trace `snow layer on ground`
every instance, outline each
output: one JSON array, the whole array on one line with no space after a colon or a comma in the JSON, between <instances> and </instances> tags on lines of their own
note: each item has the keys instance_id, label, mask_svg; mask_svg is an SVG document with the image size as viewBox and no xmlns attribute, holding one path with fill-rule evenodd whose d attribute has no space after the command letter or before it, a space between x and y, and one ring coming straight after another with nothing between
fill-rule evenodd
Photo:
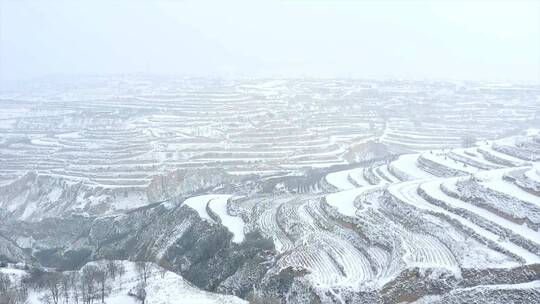
<instances>
[{"instance_id":1,"label":"snow layer on ground","mask_svg":"<svg viewBox=\"0 0 540 304\"><path fill-rule=\"evenodd\" d=\"M206 207L208 202L213 199L218 199L225 196L225 200L229 198L231 196L227 195L223 195L219 194L215 195L210 194L212 195L205 195L197 196L189 198L184 201L184 205L186 205L193 209L198 213L201 218L209 221L210 222L214 222L211 218L207 212Z\"/></svg>"},{"instance_id":2,"label":"snow layer on ground","mask_svg":"<svg viewBox=\"0 0 540 304\"><path fill-rule=\"evenodd\" d=\"M405 154L407 155L402 155L396 160L392 162L392 166L393 166L398 170L405 173L410 176L417 179L431 178L435 177L431 174L426 172L421 169L416 165L419 154Z\"/></svg>"},{"instance_id":3,"label":"snow layer on ground","mask_svg":"<svg viewBox=\"0 0 540 304\"><path fill-rule=\"evenodd\" d=\"M389 171L387 165L382 165L377 167L377 171L378 169L380 174L376 174L379 175L383 175L388 179L390 180L390 183L400 182L400 180ZM385 179L381 176L382 179L385 180Z\"/></svg>"},{"instance_id":4,"label":"snow layer on ground","mask_svg":"<svg viewBox=\"0 0 540 304\"><path fill-rule=\"evenodd\" d=\"M326 202L337 209L339 213L349 217L356 217L356 208L354 205L354 201L357 196L368 189L368 187L363 187L361 188L356 188L334 193L330 194L326 196Z\"/></svg>"},{"instance_id":5,"label":"snow layer on ground","mask_svg":"<svg viewBox=\"0 0 540 304\"><path fill-rule=\"evenodd\" d=\"M486 219L494 223L496 223L511 230L515 233L535 243L540 244L540 233L529 228L525 225L520 225L503 218L487 210L451 197L448 196L440 189L441 181L435 181L433 182L427 182L421 185L421 188L425 189L430 195L439 200L441 200L452 206L465 209ZM460 178L454 178L446 182L454 184Z\"/></svg>"},{"instance_id":6,"label":"snow layer on ground","mask_svg":"<svg viewBox=\"0 0 540 304\"><path fill-rule=\"evenodd\" d=\"M482 285L466 288L459 288L454 291L477 290L515 290L536 289L540 289L540 280L533 281L524 283L512 284L502 284L486 285ZM418 304L426 304L434 302L441 299L441 296L437 295L429 295L421 298L411 303ZM471 299L471 301L476 301Z\"/></svg>"},{"instance_id":7,"label":"snow layer on ground","mask_svg":"<svg viewBox=\"0 0 540 304\"><path fill-rule=\"evenodd\" d=\"M509 169L504 169L487 171L479 173L477 176L484 180L479 183L493 190L507 195L512 196L520 200L529 202L534 204L540 207L540 199L539 197L525 191L518 186L514 184L503 179L504 173L514 170L519 169L519 168Z\"/></svg>"},{"instance_id":8,"label":"snow layer on ground","mask_svg":"<svg viewBox=\"0 0 540 304\"><path fill-rule=\"evenodd\" d=\"M535 163L533 167L529 170L525 172L525 176L530 179L536 182L540 183L540 163Z\"/></svg>"},{"instance_id":9,"label":"snow layer on ground","mask_svg":"<svg viewBox=\"0 0 540 304\"><path fill-rule=\"evenodd\" d=\"M364 178L363 174L363 170L366 168L355 168L350 171L349 175L358 185L363 186L367 186L372 185Z\"/></svg>"},{"instance_id":10,"label":"snow layer on ground","mask_svg":"<svg viewBox=\"0 0 540 304\"><path fill-rule=\"evenodd\" d=\"M491 145L484 145L477 148L484 151L498 158L512 162L517 164L524 163L526 162L522 160L512 156L492 149Z\"/></svg>"},{"instance_id":11,"label":"snow layer on ground","mask_svg":"<svg viewBox=\"0 0 540 304\"><path fill-rule=\"evenodd\" d=\"M348 179L349 174L350 170L343 170L345 171L341 171L330 173L326 176L326 180L327 182L335 187L340 190L346 190L355 188L355 187Z\"/></svg>"},{"instance_id":12,"label":"snow layer on ground","mask_svg":"<svg viewBox=\"0 0 540 304\"><path fill-rule=\"evenodd\" d=\"M222 223L233 235L232 242L239 243L243 241L245 236L244 233L244 226L245 224L241 217L234 216L230 216L227 212L227 202L231 195L223 195L210 199L208 204L211 210L217 214L220 218Z\"/></svg>"},{"instance_id":13,"label":"snow layer on ground","mask_svg":"<svg viewBox=\"0 0 540 304\"><path fill-rule=\"evenodd\" d=\"M463 148L455 149L451 150L451 152L463 158L472 160L474 162L478 162L478 165L482 165L488 167L486 168L490 168L497 165L493 163L486 160L483 156L483 155L478 152L476 147L472 147L474 148ZM473 166L476 167L475 163Z\"/></svg>"},{"instance_id":14,"label":"snow layer on ground","mask_svg":"<svg viewBox=\"0 0 540 304\"><path fill-rule=\"evenodd\" d=\"M448 156L445 160L445 156L442 154L435 154L441 152L434 152L433 154L431 153L423 153L422 156L427 159L431 161L439 164L448 168L452 169L473 174L479 171L478 170L478 169L474 167L470 166L466 166L464 163L454 160L449 157Z\"/></svg>"},{"instance_id":15,"label":"snow layer on ground","mask_svg":"<svg viewBox=\"0 0 540 304\"><path fill-rule=\"evenodd\" d=\"M526 283L510 284L505 284L483 285L466 288L461 289L463 290L482 289L502 289L506 290L515 289L527 289L540 288L540 280L534 280L536 281L524 282Z\"/></svg>"}]
</instances>

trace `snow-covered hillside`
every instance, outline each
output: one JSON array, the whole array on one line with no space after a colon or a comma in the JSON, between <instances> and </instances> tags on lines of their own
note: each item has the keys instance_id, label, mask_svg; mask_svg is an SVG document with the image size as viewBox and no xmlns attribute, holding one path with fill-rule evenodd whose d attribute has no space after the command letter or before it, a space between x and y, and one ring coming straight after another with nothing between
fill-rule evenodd
<instances>
[{"instance_id":1,"label":"snow-covered hillside","mask_svg":"<svg viewBox=\"0 0 540 304\"><path fill-rule=\"evenodd\" d=\"M195 287L178 275L151 263L145 263L148 271L144 285L145 295L145 304L181 304L185 303L200 304L239 304L247 302L233 296L216 294L204 291ZM106 287L104 299L105 303L112 304L140 304L142 300L133 295L145 280L135 262L123 261L116 261L116 267L123 269L123 274L116 274L113 279L108 273L105 283ZM54 302L51 292L55 291L46 285L42 288L28 288L27 304L37 304L49 302ZM65 292L63 283L59 282L59 301L66 303L84 301L83 292L77 290L76 284L83 284L76 281L69 285ZM20 281L32 275L28 271L11 268L0 268L0 273L7 275L15 287ZM112 261L97 261L85 265L79 270L74 272L76 276L84 276L85 269L102 265L106 270L106 265ZM93 282L96 284L92 301L97 303L101 301L100 282ZM72 279L73 271L58 274Z\"/></svg>"},{"instance_id":2,"label":"snow-covered hillside","mask_svg":"<svg viewBox=\"0 0 540 304\"><path fill-rule=\"evenodd\" d=\"M22 277L27 269L13 271L13 264L84 273L84 269L102 260L120 260L128 271L123 279L111 280L112 288L105 302L118 304L141 302L131 295L141 291L135 264L125 261L147 261L153 270L145 287L146 303L234 303L246 300L255 303L448 303L481 302L483 294L492 303L523 303L540 298L540 136L531 129L540 123L538 87L502 87L481 83L456 84L397 81L382 82L347 80L210 80L200 79L118 80L111 76L85 88L49 84L42 93L0 95L0 245L0 267L9 262L11 277ZM29 295L31 303L41 302L46 290L33 288Z\"/></svg>"}]
</instances>

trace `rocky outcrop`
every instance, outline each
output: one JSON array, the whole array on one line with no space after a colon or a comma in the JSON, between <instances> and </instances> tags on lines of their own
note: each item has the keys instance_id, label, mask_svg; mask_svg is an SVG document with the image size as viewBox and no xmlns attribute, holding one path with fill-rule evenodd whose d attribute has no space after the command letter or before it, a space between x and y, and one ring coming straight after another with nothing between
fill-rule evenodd
<instances>
[{"instance_id":1,"label":"rocky outcrop","mask_svg":"<svg viewBox=\"0 0 540 304\"><path fill-rule=\"evenodd\" d=\"M255 232L247 234L245 239L241 244L231 243L232 234L223 226L211 223L200 218L196 212L187 206L180 206L170 209L161 204L140 208L127 214L94 218L89 217L73 216L65 218L51 218L36 222L18 222L1 228L17 240L29 240L26 245L40 265L62 269L76 269L90 261L104 259L123 259L152 261L180 274L196 286L207 290L220 291L243 296L252 291L253 287L259 282L269 266L264 266L274 255L273 243ZM25 261L24 248L2 246L2 248L11 248L9 261ZM5 241L0 236L0 245Z\"/></svg>"},{"instance_id":2,"label":"rocky outcrop","mask_svg":"<svg viewBox=\"0 0 540 304\"><path fill-rule=\"evenodd\" d=\"M202 190L207 190L223 184L232 184L237 183L243 180L241 177L230 175L224 170L214 169L200 169L196 170L176 170L163 175L155 176L150 183L147 190L147 194L149 202L158 202L167 200L181 195L185 195L188 193L195 193Z\"/></svg>"}]
</instances>

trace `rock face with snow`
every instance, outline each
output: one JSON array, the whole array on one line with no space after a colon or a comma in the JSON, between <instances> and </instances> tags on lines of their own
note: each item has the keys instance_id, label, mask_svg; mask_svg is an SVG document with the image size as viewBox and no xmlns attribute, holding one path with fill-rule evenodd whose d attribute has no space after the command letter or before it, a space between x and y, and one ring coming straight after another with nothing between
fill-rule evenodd
<instances>
[{"instance_id":1,"label":"rock face with snow","mask_svg":"<svg viewBox=\"0 0 540 304\"><path fill-rule=\"evenodd\" d=\"M368 93L374 105L350 103L350 94L340 95L341 81L329 86L319 81L266 83L192 83L186 80L179 92L156 96L154 90L144 94L145 86L122 97L89 103L86 96L58 110L60 96L43 103L29 99L17 104L9 101L0 113L18 117L0 131L0 262L32 264L64 271L79 270L100 260L148 261L169 271L159 280L156 275L145 284L132 281L111 297L107 303L130 303L145 292L149 303L173 303L179 298L224 303L239 303L241 298L256 303L524 303L538 299L540 271L540 213L539 172L540 146L537 135L522 135L493 140L503 132L527 125L532 110L540 104L531 104L527 89L505 106L463 90L438 104L434 112L413 100L406 102L392 94L405 83L386 84ZM479 138L476 146L457 148L470 132ZM430 95L430 84L418 91L418 99ZM494 91L495 97L507 99L508 90ZM371 95L380 90L387 97L379 99ZM409 120L411 110L423 119ZM470 107L482 109L482 115L470 112ZM305 94L316 91L315 98L304 98ZM518 107L527 100L527 107L517 112ZM49 115L33 115L45 109Z\"/></svg>"},{"instance_id":2,"label":"rock face with snow","mask_svg":"<svg viewBox=\"0 0 540 304\"><path fill-rule=\"evenodd\" d=\"M24 249L19 246L11 239L0 234L0 261L5 262L12 262L10 263L23 262L28 263L33 262L31 255L24 251Z\"/></svg>"},{"instance_id":3,"label":"rock face with snow","mask_svg":"<svg viewBox=\"0 0 540 304\"><path fill-rule=\"evenodd\" d=\"M181 274L195 285L208 290L225 289L239 293L246 292L235 285L240 283L233 280L226 282L226 279L233 275L243 279L245 284L251 287L260 277L245 277L236 271L262 276L266 267L262 265L272 257L273 245L271 241L264 239L255 232L243 236L242 242L238 243L235 235L222 225L217 225L199 217L198 213L187 205L170 209L163 204L131 211L127 214L94 218L90 217L64 218L48 219L39 222L15 223L1 227L3 231L17 234L10 237L27 248L34 248L33 255L41 265L63 269L76 269L88 261L107 258L141 260L153 261Z\"/></svg>"},{"instance_id":4,"label":"rock face with snow","mask_svg":"<svg viewBox=\"0 0 540 304\"><path fill-rule=\"evenodd\" d=\"M88 184L85 180L68 179L51 175L30 172L9 184L0 186L0 207L12 217L27 221L34 221L49 217L61 217L75 213L97 215L104 215L140 207L154 203L173 199L182 196L203 191L210 191L214 188L226 184L233 184L241 182L243 178L236 176L232 176L221 170L211 169L213 170L197 170L191 171L179 170L163 175L156 175L146 187L105 187Z\"/></svg>"},{"instance_id":5,"label":"rock face with snow","mask_svg":"<svg viewBox=\"0 0 540 304\"><path fill-rule=\"evenodd\" d=\"M60 217L75 213L104 214L119 209L130 208L148 203L144 189L126 187L122 188L107 188L91 186L82 181L62 178L49 175L42 175L35 172L30 172L9 184L1 186L0 193L0 206L9 212L12 217L27 221L33 221L49 217Z\"/></svg>"},{"instance_id":6,"label":"rock face with snow","mask_svg":"<svg viewBox=\"0 0 540 304\"><path fill-rule=\"evenodd\" d=\"M150 183L147 190L147 194L149 202L156 202L168 200L179 196L183 196L189 193L194 193L198 191L207 191L221 185L238 183L242 181L241 177L229 175L226 171L217 169L201 169L197 170L176 170L168 174L164 175L155 176Z\"/></svg>"}]
</instances>

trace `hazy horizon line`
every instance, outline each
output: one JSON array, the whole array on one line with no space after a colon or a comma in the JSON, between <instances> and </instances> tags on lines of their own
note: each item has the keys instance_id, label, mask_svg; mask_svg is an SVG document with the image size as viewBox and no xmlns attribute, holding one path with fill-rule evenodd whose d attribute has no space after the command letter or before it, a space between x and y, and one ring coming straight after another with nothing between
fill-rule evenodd
<instances>
[{"instance_id":1,"label":"hazy horizon line","mask_svg":"<svg viewBox=\"0 0 540 304\"><path fill-rule=\"evenodd\" d=\"M540 81L534 80L490 78L492 79L475 79L471 78L467 79L460 78L440 77L418 77L396 76L381 77L359 76L341 76L295 75L247 75L243 74L227 75L220 74L214 75L198 75L175 73L159 73L134 72L130 73L53 73L16 79L11 79L0 81L0 90L8 89L11 86L25 85L33 81L46 81L56 79L68 80L63 78L97 78L104 77L119 78L123 77L130 78L167 78L190 79L236 80L339 80L366 81L384 82L389 81L418 82L454 82L477 83L515 84L540 85ZM75 79L70 80L75 81Z\"/></svg>"}]
</instances>

